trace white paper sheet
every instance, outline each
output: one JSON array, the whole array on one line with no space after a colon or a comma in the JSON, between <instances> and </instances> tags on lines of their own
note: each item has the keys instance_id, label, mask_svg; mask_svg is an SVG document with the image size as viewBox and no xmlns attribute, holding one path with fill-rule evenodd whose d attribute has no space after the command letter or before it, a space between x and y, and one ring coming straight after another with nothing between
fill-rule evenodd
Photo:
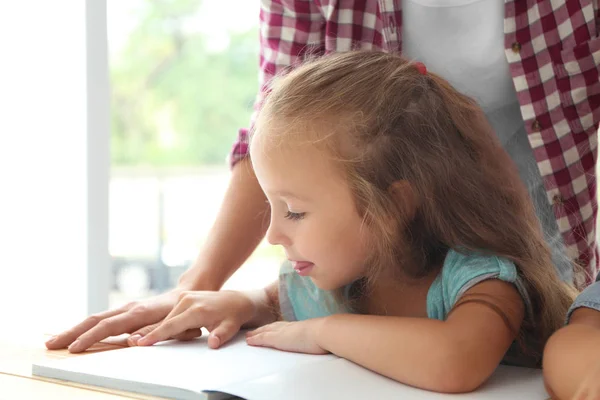
<instances>
[{"instance_id":1,"label":"white paper sheet","mask_svg":"<svg viewBox=\"0 0 600 400\"><path fill-rule=\"evenodd\" d=\"M185 398L198 398L198 394L204 390L219 390L223 387L285 371L295 366L320 362L337 358L330 355L320 356L283 352L271 349L247 346L242 333L228 344L218 350L208 348L205 337L189 342L168 341L149 347L134 347L89 354L55 361L37 363L32 366L32 374L41 376L86 384L161 396Z\"/></svg>"},{"instance_id":2,"label":"white paper sheet","mask_svg":"<svg viewBox=\"0 0 600 400\"><path fill-rule=\"evenodd\" d=\"M515 399L540 400L549 398L544 389L541 371L528 369L501 366L490 380L479 390L473 393L461 395L445 395L416 389L396 382L332 355L320 356L291 353L246 345L243 335L239 335L233 342L218 350L208 349L204 338L189 342L166 342L150 347L137 347L115 350L35 364L32 369L33 374L80 383L159 396L189 400L204 398L202 390L215 390L229 393L251 400L330 400L335 398L352 399L402 399L435 400L452 398L486 400Z\"/></svg>"}]
</instances>

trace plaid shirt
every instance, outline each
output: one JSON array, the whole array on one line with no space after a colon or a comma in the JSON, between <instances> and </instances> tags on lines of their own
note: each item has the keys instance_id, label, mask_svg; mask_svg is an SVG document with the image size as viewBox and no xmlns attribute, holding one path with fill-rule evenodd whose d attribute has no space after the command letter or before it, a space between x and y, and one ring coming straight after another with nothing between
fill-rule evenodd
<instances>
[{"instance_id":1,"label":"plaid shirt","mask_svg":"<svg viewBox=\"0 0 600 400\"><path fill-rule=\"evenodd\" d=\"M598 257L595 228L597 209L595 172L598 124L600 120L600 38L597 34L600 18L597 0L505 0L505 51L531 145L546 187L569 256L575 263L575 283L581 287L592 282L598 271ZM266 83L282 70L301 61L308 54L321 54L359 49L374 49L392 52L401 52L402 17L401 0L261 0L260 23L260 75L261 89L254 107L257 112L266 91ZM248 154L248 129L241 129L231 154L232 165Z\"/></svg>"}]
</instances>

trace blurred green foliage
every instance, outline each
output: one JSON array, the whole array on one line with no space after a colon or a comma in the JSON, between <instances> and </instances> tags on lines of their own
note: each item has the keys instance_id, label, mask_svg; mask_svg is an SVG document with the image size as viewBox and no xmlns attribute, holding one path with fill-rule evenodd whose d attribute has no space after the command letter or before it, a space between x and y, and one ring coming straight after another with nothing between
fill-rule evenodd
<instances>
[{"instance_id":1,"label":"blurred green foliage","mask_svg":"<svg viewBox=\"0 0 600 400\"><path fill-rule=\"evenodd\" d=\"M200 12L201 0L146 0L140 10L138 22L120 52L111 59L111 150L113 166L190 166L223 164L240 127L247 127L258 85L258 27L253 28L245 32L228 32L229 45L218 49L211 47L212 36L194 24ZM258 20L258 15L249 17Z\"/></svg>"}]
</instances>

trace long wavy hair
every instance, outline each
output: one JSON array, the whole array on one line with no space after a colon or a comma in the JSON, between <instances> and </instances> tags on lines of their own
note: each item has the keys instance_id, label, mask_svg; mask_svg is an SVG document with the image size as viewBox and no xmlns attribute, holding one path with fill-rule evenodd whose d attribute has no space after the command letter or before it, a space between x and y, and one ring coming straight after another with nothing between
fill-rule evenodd
<instances>
[{"instance_id":1,"label":"long wavy hair","mask_svg":"<svg viewBox=\"0 0 600 400\"><path fill-rule=\"evenodd\" d=\"M370 274L371 278L392 265L402 269L402 274L417 278L426 276L441 266L449 249L479 252L504 257L514 262L532 300L533 314L520 329L535 337L539 351L550 335L563 324L567 310L573 300L574 291L561 281L552 263L551 256L531 200L513 162L503 148L476 102L456 90L442 78L432 73L423 74L410 62L397 55L380 52L357 51L329 55L309 61L274 81L255 125L257 131L276 125L278 129L268 129L271 139L283 146L309 145L323 148L347 178L357 209L374 238ZM397 181L408 181L418 203L417 210L409 215L398 203L390 188Z\"/></svg>"}]
</instances>

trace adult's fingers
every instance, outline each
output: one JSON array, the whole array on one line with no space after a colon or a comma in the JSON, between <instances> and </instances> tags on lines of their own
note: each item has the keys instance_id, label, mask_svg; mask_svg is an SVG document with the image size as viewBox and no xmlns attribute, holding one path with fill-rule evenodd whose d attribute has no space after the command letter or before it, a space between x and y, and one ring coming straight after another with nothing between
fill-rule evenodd
<instances>
[{"instance_id":1,"label":"adult's fingers","mask_svg":"<svg viewBox=\"0 0 600 400\"><path fill-rule=\"evenodd\" d=\"M166 319L156 328L138 341L138 346L146 346L151 345L160 341L166 340L176 335L178 335L190 329L198 328L202 326L202 316L196 312L192 314L192 312L188 311L174 316L173 318Z\"/></svg>"},{"instance_id":2,"label":"adult's fingers","mask_svg":"<svg viewBox=\"0 0 600 400\"><path fill-rule=\"evenodd\" d=\"M164 320L168 320L175 316L180 314L186 311L191 308L194 304L195 299L193 293L194 292L185 292L180 295L176 304L167 315Z\"/></svg>"},{"instance_id":3,"label":"adult's fingers","mask_svg":"<svg viewBox=\"0 0 600 400\"><path fill-rule=\"evenodd\" d=\"M194 305L194 299L193 295L184 295L179 296L178 302L176 304L168 314L161 322L141 329L132 334L129 341L130 345L138 345L138 341L153 331L164 322L170 320L174 317L188 311L185 315L190 315L189 309ZM193 329L188 329L182 332L177 332L171 337L167 338L163 338L160 340L173 339L184 341L193 339L202 335L200 328L191 328Z\"/></svg>"},{"instance_id":4,"label":"adult's fingers","mask_svg":"<svg viewBox=\"0 0 600 400\"><path fill-rule=\"evenodd\" d=\"M126 343L130 346L137 346L140 339L145 336L153 330L157 328L161 324L154 324L143 328L131 334ZM174 339L180 341L187 341L192 340L198 337L202 336L202 330L199 328L195 328L193 329L189 329L179 334L173 336L168 339Z\"/></svg>"},{"instance_id":5,"label":"adult's fingers","mask_svg":"<svg viewBox=\"0 0 600 400\"><path fill-rule=\"evenodd\" d=\"M178 301L164 319L164 320L159 323L145 327L133 333L128 340L128 345L147 345L144 340L142 344L138 344L139 340L147 336L151 332L155 330L166 321L169 321L175 317L187 311L186 315L190 314L189 310L194 304L195 299L192 292L185 292L184 294L180 294ZM190 340L202 335L201 330L195 327L193 328L175 332L171 337L163 337L162 334L159 341L173 338L179 340ZM159 331L159 334L162 330L162 327Z\"/></svg>"},{"instance_id":6,"label":"adult's fingers","mask_svg":"<svg viewBox=\"0 0 600 400\"><path fill-rule=\"evenodd\" d=\"M127 340L127 344L130 346L136 346L138 340L145 336L150 332L160 325L160 322L154 324L148 325L139 329L132 333L131 334Z\"/></svg>"},{"instance_id":7,"label":"adult's fingers","mask_svg":"<svg viewBox=\"0 0 600 400\"><path fill-rule=\"evenodd\" d=\"M80 336L84 333L95 327L97 324L106 319L126 312L125 308L118 308L93 315L87 318L83 321L75 326L59 334L48 340L45 344L49 350L53 350L65 348L70 345Z\"/></svg>"},{"instance_id":8,"label":"adult's fingers","mask_svg":"<svg viewBox=\"0 0 600 400\"><path fill-rule=\"evenodd\" d=\"M171 338L181 341L188 341L196 338L202 336L202 330L199 328L192 328L194 329L189 329L184 332L180 334L175 335Z\"/></svg>"},{"instance_id":9,"label":"adult's fingers","mask_svg":"<svg viewBox=\"0 0 600 400\"><path fill-rule=\"evenodd\" d=\"M85 350L94 344L110 336L114 336L134 331L144 326L158 322L164 314L153 312L154 310L143 307L136 307L126 312L102 320L93 327L78 337L76 341L71 344L68 348L70 352L75 353L80 352Z\"/></svg>"}]
</instances>

